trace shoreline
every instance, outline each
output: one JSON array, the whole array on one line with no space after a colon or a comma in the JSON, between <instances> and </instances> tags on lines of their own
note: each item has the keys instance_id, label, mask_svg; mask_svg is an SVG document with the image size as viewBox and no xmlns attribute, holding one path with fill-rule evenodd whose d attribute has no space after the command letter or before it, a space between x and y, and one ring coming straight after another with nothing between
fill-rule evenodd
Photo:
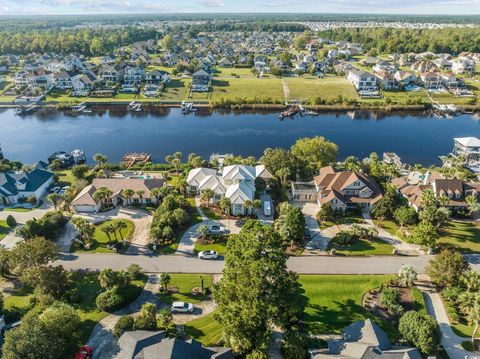
<instances>
[{"instance_id":1,"label":"shoreline","mask_svg":"<svg viewBox=\"0 0 480 359\"><path fill-rule=\"evenodd\" d=\"M417 112L433 110L433 106L429 104L408 105L396 104L383 105L363 103L358 104L336 104L314 105L304 105L304 109L316 111L323 113L334 111L353 111L364 110L388 112L403 111L408 111ZM282 111L290 107L289 105L283 104L268 103L246 104L228 104L221 106L215 106L208 103L191 101L198 109L221 110L229 110L233 111L240 110L261 110ZM111 101L107 102L99 101L84 101L83 103L89 107L104 109L114 108L126 106L132 102L132 99L127 101ZM182 102L169 102L139 101L146 110L157 108L180 108ZM39 102L40 108L51 109L55 109L60 111L67 110L78 103L73 103ZM465 112L472 114L480 112L480 104L470 105L464 104L456 105L460 112ZM26 104L16 104L9 102L0 102L0 108L9 109L13 109Z\"/></svg>"}]
</instances>

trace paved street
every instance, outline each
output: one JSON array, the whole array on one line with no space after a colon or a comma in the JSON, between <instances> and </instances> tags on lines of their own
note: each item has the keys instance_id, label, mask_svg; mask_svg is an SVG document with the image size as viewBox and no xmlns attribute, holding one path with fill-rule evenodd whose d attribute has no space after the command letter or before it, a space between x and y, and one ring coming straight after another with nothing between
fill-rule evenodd
<instances>
[{"instance_id":1,"label":"paved street","mask_svg":"<svg viewBox=\"0 0 480 359\"><path fill-rule=\"evenodd\" d=\"M180 273L221 273L224 265L223 260L211 261L200 260L196 258L174 255L157 256L106 254L65 254L59 263L70 269L90 269L94 270L106 268L125 269L130 263L138 263L146 272L155 273L163 272ZM400 256L368 257L346 257L313 256L309 257L291 257L288 261L288 268L302 274L395 274L403 264L411 264L419 273L423 273L431 256L407 257ZM476 264L476 270L480 272L480 264Z\"/></svg>"}]
</instances>

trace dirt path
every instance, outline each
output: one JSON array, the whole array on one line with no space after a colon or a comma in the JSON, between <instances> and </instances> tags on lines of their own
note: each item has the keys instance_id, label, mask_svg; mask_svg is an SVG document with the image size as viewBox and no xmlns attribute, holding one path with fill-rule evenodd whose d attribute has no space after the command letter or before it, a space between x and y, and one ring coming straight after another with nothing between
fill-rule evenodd
<instances>
[{"instance_id":1,"label":"dirt path","mask_svg":"<svg viewBox=\"0 0 480 359\"><path fill-rule=\"evenodd\" d=\"M284 92L285 101L288 101L290 97L290 91L288 85L284 79L282 79L283 92Z\"/></svg>"}]
</instances>

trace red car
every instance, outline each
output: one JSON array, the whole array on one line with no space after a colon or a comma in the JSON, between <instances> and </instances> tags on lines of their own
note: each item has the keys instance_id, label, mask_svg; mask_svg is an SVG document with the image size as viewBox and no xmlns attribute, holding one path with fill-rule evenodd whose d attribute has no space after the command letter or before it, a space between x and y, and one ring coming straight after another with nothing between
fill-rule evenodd
<instances>
[{"instance_id":1,"label":"red car","mask_svg":"<svg viewBox=\"0 0 480 359\"><path fill-rule=\"evenodd\" d=\"M88 359L92 358L93 352L93 347L87 346L86 345L81 347L80 347L79 351L75 354L74 359Z\"/></svg>"}]
</instances>

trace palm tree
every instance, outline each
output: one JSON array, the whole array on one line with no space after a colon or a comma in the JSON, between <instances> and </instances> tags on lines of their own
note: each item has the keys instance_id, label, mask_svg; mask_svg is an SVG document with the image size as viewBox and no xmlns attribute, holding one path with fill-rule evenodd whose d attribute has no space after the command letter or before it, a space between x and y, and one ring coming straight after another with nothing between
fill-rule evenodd
<instances>
[{"instance_id":1,"label":"palm tree","mask_svg":"<svg viewBox=\"0 0 480 359\"><path fill-rule=\"evenodd\" d=\"M186 179L184 178L179 178L175 184L175 188L180 194L184 195L186 194L187 184L188 186Z\"/></svg>"},{"instance_id":2,"label":"palm tree","mask_svg":"<svg viewBox=\"0 0 480 359\"><path fill-rule=\"evenodd\" d=\"M126 241L125 240L122 233L122 229L126 229L128 227L125 221L121 220L119 222L118 220L115 224L116 229L118 229L122 242L125 244Z\"/></svg>"},{"instance_id":3,"label":"palm tree","mask_svg":"<svg viewBox=\"0 0 480 359\"><path fill-rule=\"evenodd\" d=\"M220 200L219 205L221 209L226 215L230 215L231 207L231 202L229 198L224 197Z\"/></svg>"},{"instance_id":4,"label":"palm tree","mask_svg":"<svg viewBox=\"0 0 480 359\"><path fill-rule=\"evenodd\" d=\"M124 196L127 200L128 205L129 204L131 203L131 199L135 193L135 191L131 189L124 189L122 192L123 198Z\"/></svg>"},{"instance_id":5,"label":"palm tree","mask_svg":"<svg viewBox=\"0 0 480 359\"><path fill-rule=\"evenodd\" d=\"M143 190L140 190L136 191L136 193L139 198L139 202L142 203L144 194L145 194L145 191Z\"/></svg>"},{"instance_id":6,"label":"palm tree","mask_svg":"<svg viewBox=\"0 0 480 359\"><path fill-rule=\"evenodd\" d=\"M104 225L100 227L100 231L101 231L106 235L108 239L108 243L111 243L111 229L108 225Z\"/></svg>"},{"instance_id":7,"label":"palm tree","mask_svg":"<svg viewBox=\"0 0 480 359\"><path fill-rule=\"evenodd\" d=\"M62 198L59 194L55 193L52 193L48 195L47 198L52 204L53 205L55 210L57 210L58 203L61 199Z\"/></svg>"},{"instance_id":8,"label":"palm tree","mask_svg":"<svg viewBox=\"0 0 480 359\"><path fill-rule=\"evenodd\" d=\"M160 187L156 187L151 190L151 195L154 196L157 201L160 199L161 195L161 189Z\"/></svg>"},{"instance_id":9,"label":"palm tree","mask_svg":"<svg viewBox=\"0 0 480 359\"><path fill-rule=\"evenodd\" d=\"M111 198L112 192L112 191L106 187L100 187L93 193L93 197L95 200L99 200L102 204L102 206L104 206L109 202L107 201Z\"/></svg>"},{"instance_id":10,"label":"palm tree","mask_svg":"<svg viewBox=\"0 0 480 359\"><path fill-rule=\"evenodd\" d=\"M449 205L450 201L450 199L445 195L441 195L438 197L438 201L441 206L446 207Z\"/></svg>"},{"instance_id":11,"label":"palm tree","mask_svg":"<svg viewBox=\"0 0 480 359\"><path fill-rule=\"evenodd\" d=\"M290 176L291 172L289 168L287 167L283 167L276 171L275 174L280 180L282 187L285 187L287 184L288 177Z\"/></svg>"},{"instance_id":12,"label":"palm tree","mask_svg":"<svg viewBox=\"0 0 480 359\"><path fill-rule=\"evenodd\" d=\"M479 328L480 320L480 300L477 299L476 303L475 304L470 312L468 316L469 321L474 325L474 329L472 335L472 343L475 349L475 340L477 332Z\"/></svg>"},{"instance_id":13,"label":"palm tree","mask_svg":"<svg viewBox=\"0 0 480 359\"><path fill-rule=\"evenodd\" d=\"M245 200L244 202L244 206L247 210L247 214L249 214L251 209L253 206L253 202L249 200Z\"/></svg>"},{"instance_id":14,"label":"palm tree","mask_svg":"<svg viewBox=\"0 0 480 359\"><path fill-rule=\"evenodd\" d=\"M470 195L469 195L465 197L465 201L467 205L467 207L469 211L469 215L473 214L472 213L480 210L480 205L477 200L476 196Z\"/></svg>"},{"instance_id":15,"label":"palm tree","mask_svg":"<svg viewBox=\"0 0 480 359\"><path fill-rule=\"evenodd\" d=\"M476 293L465 291L467 292L463 292L459 295L458 300L459 306L463 313L464 313L468 315L473 309L477 300L477 295Z\"/></svg>"},{"instance_id":16,"label":"palm tree","mask_svg":"<svg viewBox=\"0 0 480 359\"><path fill-rule=\"evenodd\" d=\"M100 167L104 165L108 162L108 158L105 155L98 153L93 156L94 161L96 162L98 167Z\"/></svg>"},{"instance_id":17,"label":"palm tree","mask_svg":"<svg viewBox=\"0 0 480 359\"><path fill-rule=\"evenodd\" d=\"M106 225L111 233L113 233L115 238L115 242L118 242L117 229L116 225L114 225L116 224L112 222L107 224Z\"/></svg>"},{"instance_id":18,"label":"palm tree","mask_svg":"<svg viewBox=\"0 0 480 359\"><path fill-rule=\"evenodd\" d=\"M426 190L422 193L421 198L421 206L424 207L436 206L437 202L435 195L432 190Z\"/></svg>"},{"instance_id":19,"label":"palm tree","mask_svg":"<svg viewBox=\"0 0 480 359\"><path fill-rule=\"evenodd\" d=\"M209 189L206 189L201 192L201 199L202 201L207 203L207 207L211 206L210 205L210 201L214 196L215 195L213 190Z\"/></svg>"},{"instance_id":20,"label":"palm tree","mask_svg":"<svg viewBox=\"0 0 480 359\"><path fill-rule=\"evenodd\" d=\"M261 200L257 199L256 199L252 201L252 206L256 213L260 208L261 208L262 204Z\"/></svg>"},{"instance_id":21,"label":"palm tree","mask_svg":"<svg viewBox=\"0 0 480 359\"><path fill-rule=\"evenodd\" d=\"M461 281L466 288L467 292L477 292L480 288L480 274L470 269L470 270L466 271L462 276Z\"/></svg>"},{"instance_id":22,"label":"palm tree","mask_svg":"<svg viewBox=\"0 0 480 359\"><path fill-rule=\"evenodd\" d=\"M168 289L168 285L170 282L171 278L168 273L164 272L165 273L161 273L160 277L160 281L162 285L164 291L166 292Z\"/></svg>"}]
</instances>

